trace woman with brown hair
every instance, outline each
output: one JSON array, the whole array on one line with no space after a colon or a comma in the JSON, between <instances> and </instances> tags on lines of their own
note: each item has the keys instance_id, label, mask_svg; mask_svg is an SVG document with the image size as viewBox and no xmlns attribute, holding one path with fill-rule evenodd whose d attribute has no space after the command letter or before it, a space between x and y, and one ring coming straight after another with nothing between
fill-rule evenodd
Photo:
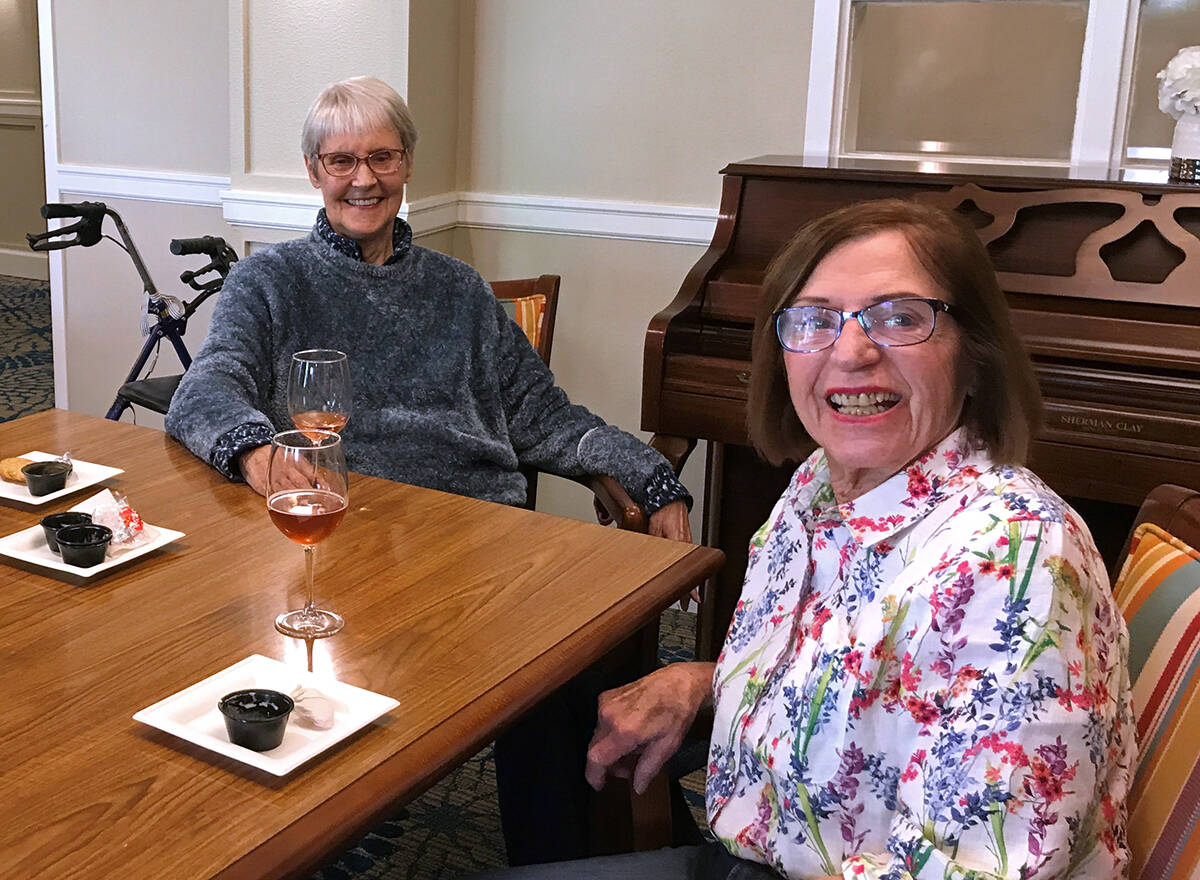
<instances>
[{"instance_id":1,"label":"woman with brown hair","mask_svg":"<svg viewBox=\"0 0 1200 880\"><path fill-rule=\"evenodd\" d=\"M601 697L599 724L589 752L588 779L599 787L609 775L628 776L642 789L675 749L702 704L715 705L706 796L709 822L719 844L555 866L555 877L1019 878L1120 877L1128 874L1124 799L1136 758L1127 663L1127 635L1088 529L1074 512L1022 464L1040 405L1031 366L1009 323L1005 300L978 237L960 218L909 201L852 205L810 223L778 254L767 274L755 334L749 413L750 438L769 461L804 461L753 541L743 591L717 664L675 664Z\"/></svg>"}]
</instances>

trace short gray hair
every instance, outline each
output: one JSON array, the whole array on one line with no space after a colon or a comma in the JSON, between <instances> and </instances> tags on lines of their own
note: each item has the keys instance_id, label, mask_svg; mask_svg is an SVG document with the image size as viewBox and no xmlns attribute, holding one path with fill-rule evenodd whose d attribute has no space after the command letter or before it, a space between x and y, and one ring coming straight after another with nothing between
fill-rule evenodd
<instances>
[{"instance_id":1,"label":"short gray hair","mask_svg":"<svg viewBox=\"0 0 1200 880\"><path fill-rule=\"evenodd\" d=\"M406 103L391 86L376 77L360 76L330 84L316 98L309 110L302 128L301 145L303 155L313 160L317 157L321 144L327 137L353 132L360 132L384 127L393 129L400 137L404 148L411 156L417 140L417 131Z\"/></svg>"}]
</instances>

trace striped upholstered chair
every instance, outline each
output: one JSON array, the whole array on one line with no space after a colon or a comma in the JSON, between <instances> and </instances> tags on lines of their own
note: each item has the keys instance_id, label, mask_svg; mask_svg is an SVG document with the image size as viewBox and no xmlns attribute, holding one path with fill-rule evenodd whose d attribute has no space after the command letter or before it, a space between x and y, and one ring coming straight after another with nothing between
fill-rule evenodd
<instances>
[{"instance_id":1,"label":"striped upholstered chair","mask_svg":"<svg viewBox=\"0 0 1200 880\"><path fill-rule=\"evenodd\" d=\"M1130 630L1130 661L1140 758L1129 801L1129 841L1133 856L1132 880L1169 880L1200 877L1200 665L1200 549L1200 502L1200 492L1166 484L1152 491L1139 512L1125 560L1113 590Z\"/></svg>"},{"instance_id":2,"label":"striped upholstered chair","mask_svg":"<svg viewBox=\"0 0 1200 880\"><path fill-rule=\"evenodd\" d=\"M508 314L520 327L545 364L549 366L560 281L560 275L542 275L536 278L496 281L490 283L493 292ZM536 470L523 467L522 472L527 482L527 497L525 507L535 509L538 475Z\"/></svg>"},{"instance_id":3,"label":"striped upholstered chair","mask_svg":"<svg viewBox=\"0 0 1200 880\"><path fill-rule=\"evenodd\" d=\"M516 321L544 362L549 365L560 283L560 275L542 275L536 278L496 281L490 283L491 288L509 315Z\"/></svg>"}]
</instances>

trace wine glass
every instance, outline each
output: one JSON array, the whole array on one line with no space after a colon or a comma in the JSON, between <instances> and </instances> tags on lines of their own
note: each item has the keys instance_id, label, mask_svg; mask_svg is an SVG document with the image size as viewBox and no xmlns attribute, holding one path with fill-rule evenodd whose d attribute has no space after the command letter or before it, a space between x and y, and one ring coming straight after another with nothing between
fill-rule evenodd
<instances>
[{"instance_id":1,"label":"wine glass","mask_svg":"<svg viewBox=\"0 0 1200 880\"><path fill-rule=\"evenodd\" d=\"M341 351L325 349L311 349L293 353L288 385L288 408L293 421L298 429L305 431L317 429L338 432L344 428L351 414L352 389L347 355Z\"/></svg>"},{"instance_id":2,"label":"wine glass","mask_svg":"<svg viewBox=\"0 0 1200 880\"><path fill-rule=\"evenodd\" d=\"M316 607L314 597L314 557L316 545L330 535L342 521L348 504L348 477L340 436L336 432L314 429L282 431L273 437L268 466L268 489L267 508L273 523L283 534L303 547L306 561L307 590L305 607L278 615L275 621L276 630L289 636L308 639L329 637L342 630L344 619L334 612Z\"/></svg>"}]
</instances>

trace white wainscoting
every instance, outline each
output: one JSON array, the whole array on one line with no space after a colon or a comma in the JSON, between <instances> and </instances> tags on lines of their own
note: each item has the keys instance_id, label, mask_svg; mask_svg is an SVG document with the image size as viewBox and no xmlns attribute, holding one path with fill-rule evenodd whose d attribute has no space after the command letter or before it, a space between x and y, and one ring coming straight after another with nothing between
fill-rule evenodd
<instances>
[{"instance_id":1,"label":"white wainscoting","mask_svg":"<svg viewBox=\"0 0 1200 880\"><path fill-rule=\"evenodd\" d=\"M458 195L459 226L648 241L707 245L711 242L718 214L716 209L687 206L519 195L466 192Z\"/></svg>"},{"instance_id":2,"label":"white wainscoting","mask_svg":"<svg viewBox=\"0 0 1200 880\"><path fill-rule=\"evenodd\" d=\"M221 191L217 204L222 207L224 219L232 226L290 230L306 230L312 227L316 212L321 206L321 199L315 194L301 194L228 190L228 181L225 189Z\"/></svg>"},{"instance_id":3,"label":"white wainscoting","mask_svg":"<svg viewBox=\"0 0 1200 880\"><path fill-rule=\"evenodd\" d=\"M220 193L229 188L229 178L225 177L140 169L107 168L83 165L59 164L56 170L58 191L98 198L106 197L203 206L221 206Z\"/></svg>"},{"instance_id":4,"label":"white wainscoting","mask_svg":"<svg viewBox=\"0 0 1200 880\"><path fill-rule=\"evenodd\" d=\"M48 261L45 255L27 250L19 250L14 248L0 247L0 275L6 275L45 281L49 281L49 274Z\"/></svg>"},{"instance_id":5,"label":"white wainscoting","mask_svg":"<svg viewBox=\"0 0 1200 880\"><path fill-rule=\"evenodd\" d=\"M35 120L33 125L40 126L42 107L40 99L30 93L0 90L0 115Z\"/></svg>"},{"instance_id":6,"label":"white wainscoting","mask_svg":"<svg viewBox=\"0 0 1200 880\"><path fill-rule=\"evenodd\" d=\"M470 192L449 192L406 203L402 212L418 236L458 226L647 241L708 245L712 238L718 213L715 208L601 200ZM303 231L309 229L321 201L318 193L259 192L230 189L230 178L170 172L59 164L56 175L58 190L82 195L221 207L225 221L235 226Z\"/></svg>"}]
</instances>

